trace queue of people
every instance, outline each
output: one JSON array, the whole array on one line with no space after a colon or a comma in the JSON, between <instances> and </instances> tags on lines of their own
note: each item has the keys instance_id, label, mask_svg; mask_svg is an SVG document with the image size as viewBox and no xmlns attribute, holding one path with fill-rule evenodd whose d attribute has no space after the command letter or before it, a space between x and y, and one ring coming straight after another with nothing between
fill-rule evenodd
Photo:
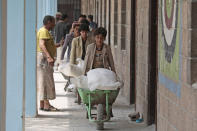
<instances>
[{"instance_id":1,"label":"queue of people","mask_svg":"<svg viewBox=\"0 0 197 131\"><path fill-rule=\"evenodd\" d=\"M79 19L71 24L68 23L68 15L59 13L56 14L56 18L48 15L44 17L43 22L43 27L41 27L37 33L37 86L39 94L40 102L40 110L49 111L56 111L60 110L56 108L50 104L49 100L52 100L56 98L55 91L55 87L53 75L55 61L58 61L56 65L57 67L61 60L62 61L70 62L72 64L78 64L76 60L77 58L81 58L84 62L84 76L90 69L101 68L105 68L110 70L116 73L115 69L114 62L110 46L104 42L105 38L107 34L107 30L102 27L97 27L97 24L93 20L93 16L89 15L87 20L86 15L80 15ZM66 51L68 53L65 55Z\"/></svg>"}]
</instances>

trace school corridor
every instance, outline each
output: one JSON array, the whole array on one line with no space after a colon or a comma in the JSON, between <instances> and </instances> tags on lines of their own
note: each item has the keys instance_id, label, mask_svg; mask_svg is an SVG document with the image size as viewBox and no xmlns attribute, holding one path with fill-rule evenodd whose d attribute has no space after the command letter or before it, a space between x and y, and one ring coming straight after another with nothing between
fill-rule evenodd
<instances>
[{"instance_id":1,"label":"school corridor","mask_svg":"<svg viewBox=\"0 0 197 131\"><path fill-rule=\"evenodd\" d=\"M116 72L123 81L125 86L120 90L117 100L113 106L114 117L110 121L105 123L106 131L197 131L197 29L197 0L0 0L0 131L95 131L95 124L86 119L85 106L74 103L75 97L72 92L65 92L64 89L66 82L58 71L54 73L57 95L57 99L51 102L56 107L61 110L57 112L46 112L38 110L37 105L37 80L36 71L37 67L36 56L36 34L39 28L43 27L43 18L47 15L55 16L57 12L67 13L73 22L77 20L81 13L85 16L92 15L93 21L97 23L99 27L104 27L107 31L107 35L104 42L110 46L114 61ZM131 121L127 115L134 112L139 113L143 115L143 122L139 124Z\"/></svg>"},{"instance_id":2,"label":"school corridor","mask_svg":"<svg viewBox=\"0 0 197 131\"><path fill-rule=\"evenodd\" d=\"M64 87L66 83L66 81L59 72L55 72L54 74L57 98L53 101L51 101L51 104L61 110L57 112L52 112L38 111L38 116L34 118L26 118L25 121L25 131L96 131L96 124L86 119L86 110L84 105L79 105L76 103L74 103L75 98L76 98L73 92L66 92L64 91ZM148 127L143 124L144 123L139 123L131 122L129 116L128 118L128 114L134 112L134 106L129 105L125 103L120 94L113 106L113 110L114 116L110 121L104 124L105 130L110 131L155 131L155 125L150 126Z\"/></svg>"}]
</instances>

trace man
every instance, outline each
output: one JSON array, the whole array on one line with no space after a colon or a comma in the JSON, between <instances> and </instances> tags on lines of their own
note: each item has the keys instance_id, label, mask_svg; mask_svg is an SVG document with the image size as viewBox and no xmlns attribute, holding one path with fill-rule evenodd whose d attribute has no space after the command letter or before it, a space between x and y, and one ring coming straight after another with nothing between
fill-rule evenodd
<instances>
[{"instance_id":1,"label":"man","mask_svg":"<svg viewBox=\"0 0 197 131\"><path fill-rule=\"evenodd\" d=\"M79 28L80 36L76 38L73 39L72 44L71 52L70 57L70 63L73 64L77 64L77 63L76 59L78 58L82 58L80 59L84 60L87 46L92 43L90 41L89 39L87 33L88 35L89 30L89 26L86 24L81 24Z\"/></svg>"},{"instance_id":2,"label":"man","mask_svg":"<svg viewBox=\"0 0 197 131\"><path fill-rule=\"evenodd\" d=\"M68 16L65 14L63 14L59 22L56 24L55 29L55 43L56 45L60 45L61 42L64 41L64 36L65 38L66 34L68 34L70 29L69 30L69 25L67 21L68 21ZM55 64L56 70L59 65L60 61L60 56L62 47L60 46L61 47L57 48L57 62L56 60Z\"/></svg>"},{"instance_id":3,"label":"man","mask_svg":"<svg viewBox=\"0 0 197 131\"><path fill-rule=\"evenodd\" d=\"M65 38L63 37L67 36L65 35L69 33L68 17L66 14L65 14L63 14L61 18L57 24L56 23L55 30L55 41L56 45L58 42L59 44L61 40Z\"/></svg>"},{"instance_id":4,"label":"man","mask_svg":"<svg viewBox=\"0 0 197 131\"><path fill-rule=\"evenodd\" d=\"M74 21L72 25L72 27L70 31L70 33L72 33L74 29L74 25L76 24L80 24L85 22L85 24L88 24L89 26L89 23L87 19L86 20L86 16L81 14L78 19L78 21ZM87 21L88 22L86 22L86 21Z\"/></svg>"},{"instance_id":5,"label":"man","mask_svg":"<svg viewBox=\"0 0 197 131\"><path fill-rule=\"evenodd\" d=\"M79 36L80 35L79 31L79 27L80 25L76 23L76 24L73 25L74 30L71 34L67 34L63 45L60 59L63 60L64 58L65 53L68 47L67 55L67 57L66 61L69 62L70 58L71 45L72 43L73 38L75 38Z\"/></svg>"},{"instance_id":6,"label":"man","mask_svg":"<svg viewBox=\"0 0 197 131\"><path fill-rule=\"evenodd\" d=\"M78 19L78 21L80 24L82 20L86 19L86 15L81 14Z\"/></svg>"},{"instance_id":7,"label":"man","mask_svg":"<svg viewBox=\"0 0 197 131\"><path fill-rule=\"evenodd\" d=\"M94 43L95 42L94 33L95 30L92 30L88 32L88 38L90 42L90 43ZM87 24L90 28L90 24L88 20L87 19L83 19L82 21L81 19L81 24Z\"/></svg>"},{"instance_id":8,"label":"man","mask_svg":"<svg viewBox=\"0 0 197 131\"><path fill-rule=\"evenodd\" d=\"M52 16L47 15L46 17L45 15L43 22L44 26L42 28L41 27L37 33L37 85L39 93L40 99L40 108L41 110L50 111L57 111L58 109L50 105L49 100L52 100L56 98L55 89L55 87L53 75L53 67L55 60L56 53L56 49L53 38L49 31L53 29L55 25L55 18Z\"/></svg>"},{"instance_id":9,"label":"man","mask_svg":"<svg viewBox=\"0 0 197 131\"><path fill-rule=\"evenodd\" d=\"M97 28L97 24L94 22L93 21L93 15L88 15L88 20L90 24L89 27L90 25L90 29L91 31L96 29Z\"/></svg>"},{"instance_id":10,"label":"man","mask_svg":"<svg viewBox=\"0 0 197 131\"><path fill-rule=\"evenodd\" d=\"M62 13L61 12L57 12L56 15L56 23L58 23L62 16Z\"/></svg>"},{"instance_id":11,"label":"man","mask_svg":"<svg viewBox=\"0 0 197 131\"><path fill-rule=\"evenodd\" d=\"M86 24L80 24L79 30L80 34L80 36L73 39L72 44L70 58L70 64L78 64L76 60L78 58L82 58L80 59L84 60L86 52L86 49L89 44L91 44L91 42L88 36L89 28L90 27ZM81 101L80 97L77 91L77 99L74 101L79 104L81 103Z\"/></svg>"}]
</instances>

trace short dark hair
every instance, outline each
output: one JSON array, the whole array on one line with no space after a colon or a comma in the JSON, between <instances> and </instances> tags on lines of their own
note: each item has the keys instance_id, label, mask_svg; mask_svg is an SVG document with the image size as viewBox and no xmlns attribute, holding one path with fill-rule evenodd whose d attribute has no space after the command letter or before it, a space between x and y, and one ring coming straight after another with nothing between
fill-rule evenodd
<instances>
[{"instance_id":1,"label":"short dark hair","mask_svg":"<svg viewBox=\"0 0 197 131\"><path fill-rule=\"evenodd\" d=\"M64 20L69 17L68 16L67 14L63 14L61 17L61 20Z\"/></svg>"},{"instance_id":2,"label":"short dark hair","mask_svg":"<svg viewBox=\"0 0 197 131\"><path fill-rule=\"evenodd\" d=\"M82 24L87 24L89 26L90 23L89 22L87 19L83 19L79 22Z\"/></svg>"},{"instance_id":3,"label":"short dark hair","mask_svg":"<svg viewBox=\"0 0 197 131\"><path fill-rule=\"evenodd\" d=\"M73 25L73 29L74 28L78 26L81 26L79 25L81 24L77 23Z\"/></svg>"},{"instance_id":4,"label":"short dark hair","mask_svg":"<svg viewBox=\"0 0 197 131\"><path fill-rule=\"evenodd\" d=\"M48 25L46 24L50 21L51 22L54 22L52 21L56 19L52 16L48 15L46 15L43 20L43 24L46 25Z\"/></svg>"},{"instance_id":5,"label":"short dark hair","mask_svg":"<svg viewBox=\"0 0 197 131\"><path fill-rule=\"evenodd\" d=\"M104 37L106 37L107 33L107 30L105 28L101 27L100 27L96 29L94 33L94 36L102 34L101 35Z\"/></svg>"},{"instance_id":6,"label":"short dark hair","mask_svg":"<svg viewBox=\"0 0 197 131\"><path fill-rule=\"evenodd\" d=\"M81 14L79 17L80 19L80 17L85 18L86 18L86 15Z\"/></svg>"},{"instance_id":7,"label":"short dark hair","mask_svg":"<svg viewBox=\"0 0 197 131\"><path fill-rule=\"evenodd\" d=\"M89 26L86 24L80 24L79 28L79 32L84 31L89 31Z\"/></svg>"},{"instance_id":8,"label":"short dark hair","mask_svg":"<svg viewBox=\"0 0 197 131\"><path fill-rule=\"evenodd\" d=\"M92 22L93 20L93 15L88 15L88 17Z\"/></svg>"}]
</instances>

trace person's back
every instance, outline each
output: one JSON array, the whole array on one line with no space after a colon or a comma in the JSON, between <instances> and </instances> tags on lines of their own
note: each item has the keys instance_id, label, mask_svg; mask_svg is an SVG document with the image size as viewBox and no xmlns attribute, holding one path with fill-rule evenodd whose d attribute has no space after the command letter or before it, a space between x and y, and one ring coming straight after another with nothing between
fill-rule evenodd
<instances>
[{"instance_id":1,"label":"person's back","mask_svg":"<svg viewBox=\"0 0 197 131\"><path fill-rule=\"evenodd\" d=\"M92 29L96 29L97 28L97 24L96 23L92 21L91 23L90 21L90 28Z\"/></svg>"},{"instance_id":2,"label":"person's back","mask_svg":"<svg viewBox=\"0 0 197 131\"><path fill-rule=\"evenodd\" d=\"M94 30L98 27L97 23L93 22L93 15L88 15L88 19L90 28L90 30Z\"/></svg>"},{"instance_id":3,"label":"person's back","mask_svg":"<svg viewBox=\"0 0 197 131\"><path fill-rule=\"evenodd\" d=\"M79 30L79 24L75 24L73 27L73 32L71 34L67 34L65 38L64 44L61 52L61 60L65 59L64 58L64 55L67 49L68 49L67 54L67 63L68 61L69 63L70 57L71 46L73 38L75 38L79 36L80 35Z\"/></svg>"},{"instance_id":4,"label":"person's back","mask_svg":"<svg viewBox=\"0 0 197 131\"><path fill-rule=\"evenodd\" d=\"M69 33L69 25L67 21L67 15L63 15L60 21L56 24L55 29L55 43L59 43L62 39L63 37L63 40L65 36L67 36L65 35Z\"/></svg>"},{"instance_id":5,"label":"person's back","mask_svg":"<svg viewBox=\"0 0 197 131\"><path fill-rule=\"evenodd\" d=\"M55 30L55 42L58 43L60 42L63 37L64 39L64 36L67 36L65 35L69 33L68 23L66 22L61 21L56 25Z\"/></svg>"}]
</instances>

